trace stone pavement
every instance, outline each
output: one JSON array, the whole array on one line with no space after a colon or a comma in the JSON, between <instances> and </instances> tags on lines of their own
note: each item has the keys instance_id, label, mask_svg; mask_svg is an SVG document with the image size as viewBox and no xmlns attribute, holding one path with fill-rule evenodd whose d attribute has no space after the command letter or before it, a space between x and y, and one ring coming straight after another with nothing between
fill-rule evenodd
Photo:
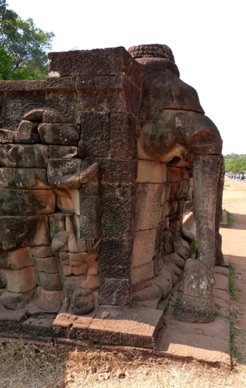
<instances>
[{"instance_id":1,"label":"stone pavement","mask_svg":"<svg viewBox=\"0 0 246 388\"><path fill-rule=\"evenodd\" d=\"M230 298L228 290L228 269L225 267L216 267L215 280L215 302L218 313L214 322L208 323L188 323L175 320L172 315L172 307L170 307L165 317L165 323L166 327L162 329L159 335L158 348L158 353L165 355L181 358L187 358L210 363L231 365L230 348L230 324L228 319L230 312Z\"/></svg>"}]
</instances>

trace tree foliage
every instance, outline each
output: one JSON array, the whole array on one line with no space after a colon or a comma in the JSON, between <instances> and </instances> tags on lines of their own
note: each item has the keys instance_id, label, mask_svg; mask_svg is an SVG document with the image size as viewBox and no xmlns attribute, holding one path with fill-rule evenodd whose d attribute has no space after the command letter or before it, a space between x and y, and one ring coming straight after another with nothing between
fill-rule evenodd
<instances>
[{"instance_id":1,"label":"tree foliage","mask_svg":"<svg viewBox=\"0 0 246 388\"><path fill-rule=\"evenodd\" d=\"M51 49L51 42L54 36L53 32L45 32L36 27L32 19L23 20L12 10L8 10L6 0L0 0L0 79L41 79L47 77L47 50Z\"/></svg>"},{"instance_id":2,"label":"tree foliage","mask_svg":"<svg viewBox=\"0 0 246 388\"><path fill-rule=\"evenodd\" d=\"M246 171L246 155L244 154L239 155L234 153L232 153L224 156L225 168L225 172L228 172L239 173L243 171Z\"/></svg>"}]
</instances>

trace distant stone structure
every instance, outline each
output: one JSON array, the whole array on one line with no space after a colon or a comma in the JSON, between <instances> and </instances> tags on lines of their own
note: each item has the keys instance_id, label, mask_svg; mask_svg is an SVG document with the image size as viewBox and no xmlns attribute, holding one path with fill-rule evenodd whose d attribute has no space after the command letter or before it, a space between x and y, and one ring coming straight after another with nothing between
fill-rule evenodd
<instances>
[{"instance_id":1,"label":"distant stone structure","mask_svg":"<svg viewBox=\"0 0 246 388\"><path fill-rule=\"evenodd\" d=\"M222 143L219 132L211 120L204 115L196 91L181 80L172 52L167 46L155 44L132 47L128 52L122 47L96 50L49 53L49 78L44 81L0 81L0 88L0 331L36 336L41 335L87 339L104 343L122 341L109 339L101 334L100 323L108 315L107 308L134 313L141 307L157 318L153 325L155 334L163 321L163 315L173 288L182 279L174 313L177 319L206 322L214 319L213 286L213 269L216 262L223 263L219 227L223 182L223 159L221 153ZM193 234L183 223L187 203L194 203L199 248L196 258L193 250ZM134 345L150 346L138 340Z\"/></svg>"}]
</instances>

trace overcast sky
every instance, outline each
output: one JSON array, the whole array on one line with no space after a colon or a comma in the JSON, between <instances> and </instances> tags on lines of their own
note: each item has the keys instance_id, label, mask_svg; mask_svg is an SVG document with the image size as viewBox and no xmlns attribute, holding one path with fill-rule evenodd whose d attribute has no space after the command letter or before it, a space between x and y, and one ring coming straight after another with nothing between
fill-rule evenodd
<instances>
[{"instance_id":1,"label":"overcast sky","mask_svg":"<svg viewBox=\"0 0 246 388\"><path fill-rule=\"evenodd\" d=\"M55 34L52 51L65 51L73 49L88 49L124 46L127 50L130 46L147 43L167 44L172 50L181 75L181 79L195 88L198 92L201 104L207 116L214 121L220 131L223 141L223 154L235 153L246 154L246 121L244 121L246 85L246 64L245 43L246 39L245 0L123 0L7 0L8 8L13 10L23 19L32 18L37 27Z\"/></svg>"}]
</instances>

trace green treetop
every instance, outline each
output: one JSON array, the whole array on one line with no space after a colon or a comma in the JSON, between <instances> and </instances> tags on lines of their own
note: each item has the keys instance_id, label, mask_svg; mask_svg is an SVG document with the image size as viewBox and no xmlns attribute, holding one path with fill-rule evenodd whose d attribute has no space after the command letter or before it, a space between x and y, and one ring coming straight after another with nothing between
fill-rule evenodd
<instances>
[{"instance_id":1,"label":"green treetop","mask_svg":"<svg viewBox=\"0 0 246 388\"><path fill-rule=\"evenodd\" d=\"M42 79L47 77L47 50L51 49L51 42L54 36L53 32L45 32L36 27L32 19L23 20L13 11L7 8L6 0L0 0L0 79L4 80L13 79Z\"/></svg>"}]
</instances>

